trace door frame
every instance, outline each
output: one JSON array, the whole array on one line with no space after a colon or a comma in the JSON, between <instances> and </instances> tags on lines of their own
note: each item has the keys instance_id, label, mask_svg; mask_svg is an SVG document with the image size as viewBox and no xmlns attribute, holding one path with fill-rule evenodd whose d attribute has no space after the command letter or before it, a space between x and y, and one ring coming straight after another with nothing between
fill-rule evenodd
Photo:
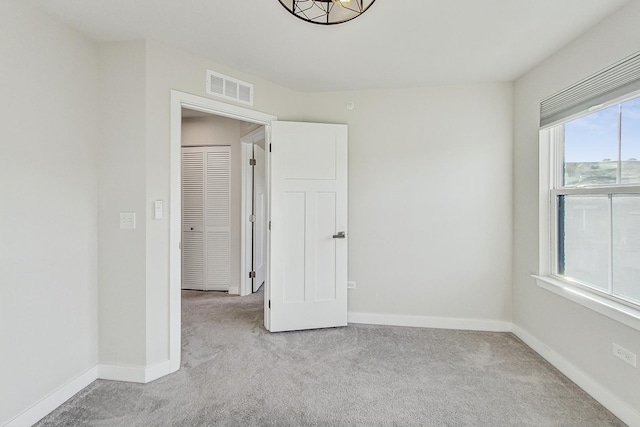
<instances>
[{"instance_id":1,"label":"door frame","mask_svg":"<svg viewBox=\"0 0 640 427\"><path fill-rule=\"evenodd\" d=\"M171 138L170 143L170 178L169 237L169 359L171 372L179 371L181 360L181 223L181 155L182 108L189 109L220 116L258 124L264 126L267 142L269 137L268 126L278 118L273 115L174 90L171 90L170 115ZM269 275L267 270L265 282L265 296L269 291ZM269 322L265 303L265 322ZM267 245L267 261L269 258L269 245Z\"/></svg>"},{"instance_id":2,"label":"door frame","mask_svg":"<svg viewBox=\"0 0 640 427\"><path fill-rule=\"evenodd\" d=\"M249 217L252 205L251 202L253 195L253 183L251 179L252 168L248 164L253 155L250 149L254 143L262 139L266 139L266 133L264 125L241 138L242 156L242 164L241 168L242 184L241 221L241 269L240 296L246 296L253 292L252 285L248 275L251 270L252 260L252 234L249 228Z\"/></svg>"}]
</instances>

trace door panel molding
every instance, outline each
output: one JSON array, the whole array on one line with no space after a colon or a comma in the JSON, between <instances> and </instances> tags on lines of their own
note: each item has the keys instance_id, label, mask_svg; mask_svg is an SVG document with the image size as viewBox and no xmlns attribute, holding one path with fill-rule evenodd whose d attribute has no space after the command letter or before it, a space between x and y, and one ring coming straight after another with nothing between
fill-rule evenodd
<instances>
[{"instance_id":1,"label":"door panel molding","mask_svg":"<svg viewBox=\"0 0 640 427\"><path fill-rule=\"evenodd\" d=\"M347 235L347 176L348 132L346 125L287 122L273 122L271 126L270 181L271 224L269 257L271 310L270 315L270 332L345 326L347 322L347 238L334 238L343 232Z\"/></svg>"}]
</instances>

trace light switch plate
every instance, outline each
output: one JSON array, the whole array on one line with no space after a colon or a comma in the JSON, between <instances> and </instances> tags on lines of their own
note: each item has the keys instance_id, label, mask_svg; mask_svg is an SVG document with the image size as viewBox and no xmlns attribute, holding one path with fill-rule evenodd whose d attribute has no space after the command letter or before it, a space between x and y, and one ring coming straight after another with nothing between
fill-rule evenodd
<instances>
[{"instance_id":1,"label":"light switch plate","mask_svg":"<svg viewBox=\"0 0 640 427\"><path fill-rule=\"evenodd\" d=\"M161 200L156 200L154 203L154 220L158 220L163 218L163 201Z\"/></svg>"},{"instance_id":2,"label":"light switch plate","mask_svg":"<svg viewBox=\"0 0 640 427\"><path fill-rule=\"evenodd\" d=\"M136 225L135 212L120 212L120 229L135 229Z\"/></svg>"}]
</instances>

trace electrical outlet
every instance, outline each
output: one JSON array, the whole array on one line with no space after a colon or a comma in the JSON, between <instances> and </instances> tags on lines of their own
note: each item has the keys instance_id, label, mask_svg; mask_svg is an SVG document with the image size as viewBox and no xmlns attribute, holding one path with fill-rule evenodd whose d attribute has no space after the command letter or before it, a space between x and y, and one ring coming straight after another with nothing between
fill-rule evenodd
<instances>
[{"instance_id":1,"label":"electrical outlet","mask_svg":"<svg viewBox=\"0 0 640 427\"><path fill-rule=\"evenodd\" d=\"M636 354L620 346L613 342L612 349L612 354L621 359L636 368Z\"/></svg>"},{"instance_id":2,"label":"electrical outlet","mask_svg":"<svg viewBox=\"0 0 640 427\"><path fill-rule=\"evenodd\" d=\"M348 281L347 284L347 288L350 289L356 289L356 282Z\"/></svg>"}]
</instances>

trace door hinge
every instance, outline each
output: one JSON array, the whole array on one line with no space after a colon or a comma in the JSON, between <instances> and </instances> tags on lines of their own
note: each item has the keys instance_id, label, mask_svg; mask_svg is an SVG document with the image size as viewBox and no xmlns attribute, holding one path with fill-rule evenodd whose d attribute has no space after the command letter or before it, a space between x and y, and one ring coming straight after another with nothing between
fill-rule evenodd
<instances>
[{"instance_id":1,"label":"door hinge","mask_svg":"<svg viewBox=\"0 0 640 427\"><path fill-rule=\"evenodd\" d=\"M273 151L272 150L272 146L270 142L269 147L269 152Z\"/></svg>"},{"instance_id":2,"label":"door hinge","mask_svg":"<svg viewBox=\"0 0 640 427\"><path fill-rule=\"evenodd\" d=\"M268 307L270 310L271 306L271 302L272 301L268 300Z\"/></svg>"},{"instance_id":3,"label":"door hinge","mask_svg":"<svg viewBox=\"0 0 640 427\"><path fill-rule=\"evenodd\" d=\"M254 278L256 277L256 273L255 271L251 271L250 273L249 271L249 278Z\"/></svg>"},{"instance_id":4,"label":"door hinge","mask_svg":"<svg viewBox=\"0 0 640 427\"><path fill-rule=\"evenodd\" d=\"M252 215L254 214L250 215L249 216L249 221L253 223L256 222L256 215Z\"/></svg>"},{"instance_id":5,"label":"door hinge","mask_svg":"<svg viewBox=\"0 0 640 427\"><path fill-rule=\"evenodd\" d=\"M257 163L255 158L253 158L249 160L249 164L252 166L256 166Z\"/></svg>"},{"instance_id":6,"label":"door hinge","mask_svg":"<svg viewBox=\"0 0 640 427\"><path fill-rule=\"evenodd\" d=\"M271 230L271 221L269 221L268 225L268 229Z\"/></svg>"}]
</instances>

